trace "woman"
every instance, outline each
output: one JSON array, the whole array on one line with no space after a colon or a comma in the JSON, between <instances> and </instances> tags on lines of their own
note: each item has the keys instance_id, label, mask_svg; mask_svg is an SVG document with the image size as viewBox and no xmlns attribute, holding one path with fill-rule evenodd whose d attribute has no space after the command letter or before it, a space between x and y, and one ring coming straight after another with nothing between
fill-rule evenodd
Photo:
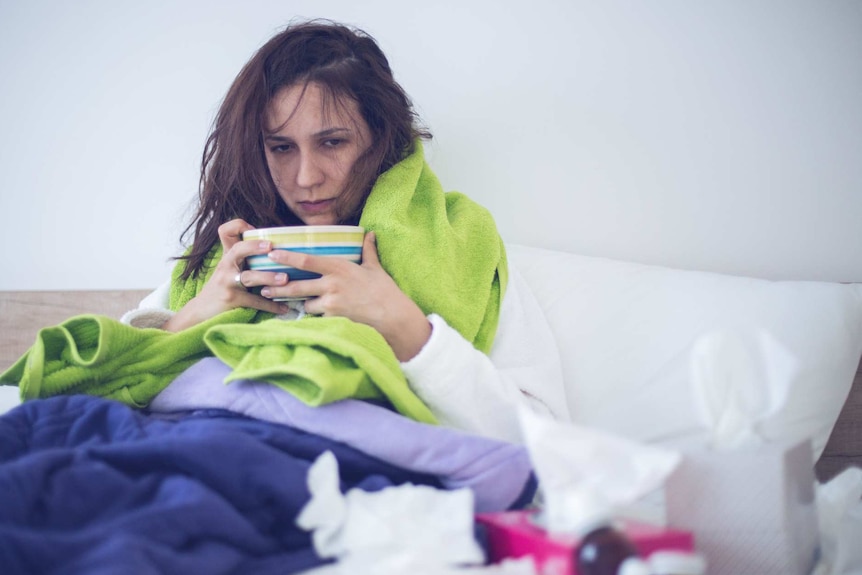
<instances>
[{"instance_id":1,"label":"woman","mask_svg":"<svg viewBox=\"0 0 862 575\"><path fill-rule=\"evenodd\" d=\"M518 440L517 405L567 419L557 350L539 307L515 270L510 270L496 325L496 336L488 356L451 326L432 309L427 315L380 264L374 230L367 232L360 264L277 250L265 242L241 241L243 231L258 227L297 225L355 224L368 214L367 200L383 174L391 173L422 151L417 139L431 135L420 129L408 97L393 78L387 59L372 38L360 31L329 22L311 22L288 27L265 44L239 73L221 106L203 156L199 208L187 232L194 228L194 243L175 269L174 284L166 283L122 319L133 326L179 331L237 307L271 312L284 319L295 319L305 314L345 318L375 328L392 349L409 384L442 423L484 435L510 440ZM321 273L321 279L291 282L285 274L242 269L246 257L263 253L278 263ZM170 293L177 283L203 279L203 285L174 312L169 310ZM291 307L272 298L308 297L304 304ZM261 287L260 296L248 290Z\"/></svg>"}]
</instances>

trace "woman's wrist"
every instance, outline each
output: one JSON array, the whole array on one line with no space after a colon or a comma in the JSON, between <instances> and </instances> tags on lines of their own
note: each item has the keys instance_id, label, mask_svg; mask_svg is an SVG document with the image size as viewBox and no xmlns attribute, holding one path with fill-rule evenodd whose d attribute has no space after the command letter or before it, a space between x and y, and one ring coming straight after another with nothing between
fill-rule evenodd
<instances>
[{"instance_id":1,"label":"woman's wrist","mask_svg":"<svg viewBox=\"0 0 862 575\"><path fill-rule=\"evenodd\" d=\"M178 332L193 326L204 320L205 318L199 318L196 312L196 298L192 298L189 302L169 318L161 327L162 330L173 332Z\"/></svg>"},{"instance_id":2,"label":"woman's wrist","mask_svg":"<svg viewBox=\"0 0 862 575\"><path fill-rule=\"evenodd\" d=\"M431 337L432 327L430 322L418 306L408 298L409 305L400 310L396 310L388 316L382 329L378 329L392 349L399 362L407 362L418 354Z\"/></svg>"},{"instance_id":3,"label":"woman's wrist","mask_svg":"<svg viewBox=\"0 0 862 575\"><path fill-rule=\"evenodd\" d=\"M175 314L162 324L161 329L165 331L174 332L179 332L188 327L181 313L182 309L181 311Z\"/></svg>"}]
</instances>

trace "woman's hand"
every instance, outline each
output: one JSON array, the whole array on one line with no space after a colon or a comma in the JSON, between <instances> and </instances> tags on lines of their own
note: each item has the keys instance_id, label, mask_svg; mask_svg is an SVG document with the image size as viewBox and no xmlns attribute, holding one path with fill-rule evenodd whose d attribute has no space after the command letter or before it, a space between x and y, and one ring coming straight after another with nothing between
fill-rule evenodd
<instances>
[{"instance_id":1,"label":"woman's hand","mask_svg":"<svg viewBox=\"0 0 862 575\"><path fill-rule=\"evenodd\" d=\"M253 255L266 254L272 251L271 242L255 240L242 241L242 233L255 228L241 219L235 219L221 225L217 230L223 249L223 254L212 275L199 294L191 300L161 327L169 331L179 331L202 322L223 312L239 307L251 308L271 312L276 314L285 313L289 308L285 305L249 292L247 288L257 286L284 286L289 279L283 273L243 270L246 257Z\"/></svg>"},{"instance_id":2,"label":"woman's hand","mask_svg":"<svg viewBox=\"0 0 862 575\"><path fill-rule=\"evenodd\" d=\"M342 316L357 322L367 324L382 334L400 361L405 361L415 356L429 339L431 332L431 326L421 309L397 285L380 264L376 247L376 238L373 232L368 232L363 243L362 260L361 265L339 258L323 257L282 250L271 250L268 256L275 262L304 270L322 274L322 278L289 282L284 285L269 284L262 292L263 297L308 297L305 306L306 313L325 316Z\"/></svg>"}]
</instances>

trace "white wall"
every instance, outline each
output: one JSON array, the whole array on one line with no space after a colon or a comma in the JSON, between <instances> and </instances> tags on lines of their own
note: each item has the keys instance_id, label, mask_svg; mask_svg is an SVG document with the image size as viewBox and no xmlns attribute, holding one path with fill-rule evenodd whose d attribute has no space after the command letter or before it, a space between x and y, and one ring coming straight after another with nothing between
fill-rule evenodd
<instances>
[{"instance_id":1,"label":"white wall","mask_svg":"<svg viewBox=\"0 0 862 575\"><path fill-rule=\"evenodd\" d=\"M197 184L199 158L214 111L237 70L258 46L290 18L324 16L360 25L376 37L436 138L429 153L444 186L466 192L493 211L506 241L651 263L773 278L862 281L862 2L851 0L672 1L437 0L433 2L230 0L119 2L112 0L1 0L0 15L0 289L148 288L165 278Z\"/></svg>"}]
</instances>

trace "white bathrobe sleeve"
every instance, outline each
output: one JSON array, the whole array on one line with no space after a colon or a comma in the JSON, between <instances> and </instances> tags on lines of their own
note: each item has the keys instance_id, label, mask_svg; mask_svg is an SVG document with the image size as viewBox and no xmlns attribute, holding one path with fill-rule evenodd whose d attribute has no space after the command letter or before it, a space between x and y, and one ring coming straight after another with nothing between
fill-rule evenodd
<instances>
[{"instance_id":1,"label":"white bathrobe sleeve","mask_svg":"<svg viewBox=\"0 0 862 575\"><path fill-rule=\"evenodd\" d=\"M149 294L141 301L136 309L128 311L120 318L120 322L138 328L160 328L169 319L175 314L169 310L169 298L171 281L169 279Z\"/></svg>"},{"instance_id":2,"label":"white bathrobe sleeve","mask_svg":"<svg viewBox=\"0 0 862 575\"><path fill-rule=\"evenodd\" d=\"M502 303L497 333L490 355L482 353L437 315L428 316L433 326L431 338L415 357L401 365L411 387L443 424L481 435L514 442L522 442L516 411L520 405L563 421L569 420L558 348L544 315L529 287L517 271L510 266L509 283Z\"/></svg>"}]
</instances>

